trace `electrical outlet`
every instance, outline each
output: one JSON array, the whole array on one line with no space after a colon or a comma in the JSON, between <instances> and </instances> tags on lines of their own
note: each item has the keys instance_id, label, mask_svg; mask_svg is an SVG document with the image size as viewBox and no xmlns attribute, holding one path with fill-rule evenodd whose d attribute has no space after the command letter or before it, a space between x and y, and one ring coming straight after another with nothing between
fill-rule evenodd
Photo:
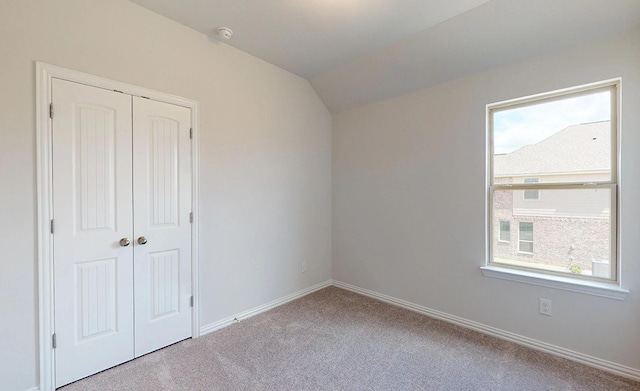
<instances>
[{"instance_id":1,"label":"electrical outlet","mask_svg":"<svg viewBox=\"0 0 640 391\"><path fill-rule=\"evenodd\" d=\"M552 315L552 302L550 299L546 299L540 298L539 301L539 313L543 315L550 316Z\"/></svg>"},{"instance_id":2,"label":"electrical outlet","mask_svg":"<svg viewBox=\"0 0 640 391\"><path fill-rule=\"evenodd\" d=\"M301 273L305 273L307 270L307 262L302 262L301 267Z\"/></svg>"}]
</instances>

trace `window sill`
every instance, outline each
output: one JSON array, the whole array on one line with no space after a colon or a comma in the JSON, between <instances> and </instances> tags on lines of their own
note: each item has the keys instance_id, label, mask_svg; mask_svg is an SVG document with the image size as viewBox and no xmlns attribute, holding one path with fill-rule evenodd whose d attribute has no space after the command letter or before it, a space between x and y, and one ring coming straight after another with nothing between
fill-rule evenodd
<instances>
[{"instance_id":1,"label":"window sill","mask_svg":"<svg viewBox=\"0 0 640 391\"><path fill-rule=\"evenodd\" d=\"M484 276L519 282L569 291L618 300L624 300L630 292L614 284L592 281L580 280L559 276L550 275L495 266L482 266L481 270Z\"/></svg>"}]
</instances>

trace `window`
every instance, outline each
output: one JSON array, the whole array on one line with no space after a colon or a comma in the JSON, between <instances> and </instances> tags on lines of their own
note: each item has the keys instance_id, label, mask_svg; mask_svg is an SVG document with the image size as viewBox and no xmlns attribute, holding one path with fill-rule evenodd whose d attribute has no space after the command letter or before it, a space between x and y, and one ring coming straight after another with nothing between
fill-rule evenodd
<instances>
[{"instance_id":1,"label":"window","mask_svg":"<svg viewBox=\"0 0 640 391\"><path fill-rule=\"evenodd\" d=\"M583 280L618 282L617 242L618 120L619 79L487 105L489 153L488 241L489 245L487 265L531 271L541 278L547 273ZM518 241L510 241L510 221L517 221Z\"/></svg>"},{"instance_id":2,"label":"window","mask_svg":"<svg viewBox=\"0 0 640 391\"><path fill-rule=\"evenodd\" d=\"M519 222L519 236L518 251L522 253L533 254L533 222Z\"/></svg>"},{"instance_id":3,"label":"window","mask_svg":"<svg viewBox=\"0 0 640 391\"><path fill-rule=\"evenodd\" d=\"M499 241L502 242L510 242L510 222L501 220L500 223Z\"/></svg>"},{"instance_id":4,"label":"window","mask_svg":"<svg viewBox=\"0 0 640 391\"><path fill-rule=\"evenodd\" d=\"M539 198L539 192L536 188L536 190L524 190L523 195L524 200L538 200ZM539 182L539 178L524 178L524 183L537 183Z\"/></svg>"}]
</instances>

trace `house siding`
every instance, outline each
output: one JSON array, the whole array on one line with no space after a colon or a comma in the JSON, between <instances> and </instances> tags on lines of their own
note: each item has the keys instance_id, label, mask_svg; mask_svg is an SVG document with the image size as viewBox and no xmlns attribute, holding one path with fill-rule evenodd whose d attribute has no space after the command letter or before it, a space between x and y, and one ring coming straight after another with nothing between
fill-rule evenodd
<instances>
[{"instance_id":1,"label":"house siding","mask_svg":"<svg viewBox=\"0 0 640 391\"><path fill-rule=\"evenodd\" d=\"M603 261L607 262L611 259L610 242L611 229L610 224L610 192L606 189L591 190L586 189L573 190L539 190L539 200L524 200L523 190L499 190L494 192L493 203L493 260L524 262L547 266L557 271L569 272L571 270L588 275L592 274L592 261ZM519 222L533 222L533 253L524 253L519 251ZM543 177L541 181L547 183L564 181L573 182L602 180L606 174L582 175ZM500 221L510 221L510 241L499 241ZM495 179L495 184L523 183L523 178L513 177L501 177Z\"/></svg>"}]
</instances>

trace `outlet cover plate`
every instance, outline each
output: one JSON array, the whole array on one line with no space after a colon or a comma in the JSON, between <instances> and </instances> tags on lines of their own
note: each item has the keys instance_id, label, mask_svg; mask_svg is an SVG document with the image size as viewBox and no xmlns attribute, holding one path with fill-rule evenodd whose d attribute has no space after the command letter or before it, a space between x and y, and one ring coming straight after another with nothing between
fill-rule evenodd
<instances>
[{"instance_id":1,"label":"outlet cover plate","mask_svg":"<svg viewBox=\"0 0 640 391\"><path fill-rule=\"evenodd\" d=\"M549 299L540 298L539 301L539 313L543 315L550 316L552 315L552 301Z\"/></svg>"}]
</instances>

